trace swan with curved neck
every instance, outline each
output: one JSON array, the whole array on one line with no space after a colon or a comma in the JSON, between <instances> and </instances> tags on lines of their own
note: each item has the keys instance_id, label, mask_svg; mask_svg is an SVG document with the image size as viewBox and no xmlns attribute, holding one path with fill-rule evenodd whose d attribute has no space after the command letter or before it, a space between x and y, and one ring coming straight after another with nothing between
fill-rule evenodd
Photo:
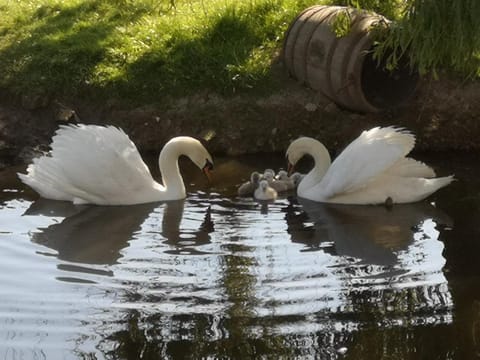
<instances>
[{"instance_id":1,"label":"swan with curved neck","mask_svg":"<svg viewBox=\"0 0 480 360\"><path fill-rule=\"evenodd\" d=\"M415 136L406 130L391 127L376 127L364 132L344 149L332 164L328 151L323 144L313 138L303 137L292 142L288 148L286 154L291 172L295 164L305 155L312 156L315 164L313 169L302 179L296 191L300 197L319 202L347 204L382 204L388 200L394 203L407 203L419 201L423 199L453 181L453 176L435 178L435 173L428 165L405 156L413 149L415 142Z\"/></svg>"},{"instance_id":2,"label":"swan with curved neck","mask_svg":"<svg viewBox=\"0 0 480 360\"><path fill-rule=\"evenodd\" d=\"M111 126L81 125L61 126L52 139L51 152L36 159L27 167L27 174L18 174L21 180L45 198L57 200L70 201L77 204L118 205L128 205L160 201L178 200L186 197L186 191L178 164L178 158L182 155L189 157L195 165L202 169L207 176L213 165L212 157L199 141L193 138L184 136L176 137L166 143L159 156L159 166L163 181L163 185L154 180L147 166L143 161L135 145L121 129Z\"/></svg>"}]
</instances>

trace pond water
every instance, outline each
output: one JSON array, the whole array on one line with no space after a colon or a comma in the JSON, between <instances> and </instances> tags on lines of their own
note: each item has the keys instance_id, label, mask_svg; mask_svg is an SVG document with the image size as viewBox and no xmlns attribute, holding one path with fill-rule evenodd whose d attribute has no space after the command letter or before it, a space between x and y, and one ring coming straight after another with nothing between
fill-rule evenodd
<instances>
[{"instance_id":1,"label":"pond water","mask_svg":"<svg viewBox=\"0 0 480 360\"><path fill-rule=\"evenodd\" d=\"M186 161L181 164L189 193L187 200L122 207L75 206L68 203L43 200L16 179L15 172L25 168L13 168L0 173L0 359L124 359L245 358L398 359L470 359L480 356L480 218L479 169L475 156L451 154L447 156L423 157L442 175L454 173L459 180L422 203L394 206L391 210L381 206L332 206L309 202L288 193L273 203L261 204L250 198L236 198L236 187L253 169L278 168L284 165L281 156L216 159L213 183L209 186L198 171Z\"/></svg>"}]
</instances>

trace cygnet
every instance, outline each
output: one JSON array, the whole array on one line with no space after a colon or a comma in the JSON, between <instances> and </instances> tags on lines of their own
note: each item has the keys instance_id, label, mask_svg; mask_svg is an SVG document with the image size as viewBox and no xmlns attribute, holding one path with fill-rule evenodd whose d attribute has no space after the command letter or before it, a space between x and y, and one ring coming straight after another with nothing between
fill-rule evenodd
<instances>
[{"instance_id":1,"label":"cygnet","mask_svg":"<svg viewBox=\"0 0 480 360\"><path fill-rule=\"evenodd\" d=\"M298 172L294 172L290 177L294 184L294 188L297 188L300 183L305 176L305 174L302 174Z\"/></svg>"},{"instance_id":2,"label":"cygnet","mask_svg":"<svg viewBox=\"0 0 480 360\"><path fill-rule=\"evenodd\" d=\"M277 175L276 178L275 182L276 186L273 186L273 184L269 184L277 190L277 192L284 191L292 190L292 189L296 188L295 183L293 178L288 176L288 173L284 170L280 170Z\"/></svg>"},{"instance_id":3,"label":"cygnet","mask_svg":"<svg viewBox=\"0 0 480 360\"><path fill-rule=\"evenodd\" d=\"M257 189L261 176L257 171L255 171L251 173L250 180L246 182L241 185L240 186L237 191L238 195L242 197L251 196L254 194L255 189Z\"/></svg>"},{"instance_id":4,"label":"cygnet","mask_svg":"<svg viewBox=\"0 0 480 360\"><path fill-rule=\"evenodd\" d=\"M254 193L254 197L258 200L275 200L277 197L277 191L269 185L268 181L266 180L261 180L258 187L255 191Z\"/></svg>"},{"instance_id":5,"label":"cygnet","mask_svg":"<svg viewBox=\"0 0 480 360\"><path fill-rule=\"evenodd\" d=\"M273 169L265 169L263 175L263 179L267 180L270 184L275 178L275 173Z\"/></svg>"}]
</instances>

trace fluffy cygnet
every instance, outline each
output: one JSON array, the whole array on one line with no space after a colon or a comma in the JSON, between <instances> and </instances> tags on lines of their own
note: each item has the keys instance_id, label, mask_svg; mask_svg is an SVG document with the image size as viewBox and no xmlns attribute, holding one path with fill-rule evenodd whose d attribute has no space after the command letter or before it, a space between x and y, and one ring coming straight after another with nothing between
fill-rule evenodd
<instances>
[{"instance_id":1,"label":"fluffy cygnet","mask_svg":"<svg viewBox=\"0 0 480 360\"><path fill-rule=\"evenodd\" d=\"M267 180L270 183L275 180L275 173L273 169L265 169L263 175L263 179Z\"/></svg>"},{"instance_id":2,"label":"fluffy cygnet","mask_svg":"<svg viewBox=\"0 0 480 360\"><path fill-rule=\"evenodd\" d=\"M290 177L294 184L294 188L297 188L300 183L305 176L305 174L302 174L298 172L294 172Z\"/></svg>"},{"instance_id":3,"label":"fluffy cygnet","mask_svg":"<svg viewBox=\"0 0 480 360\"><path fill-rule=\"evenodd\" d=\"M270 182L269 185L279 192L287 191L296 189L301 181L305 175L297 172L288 177L287 171L281 169L278 173L274 182Z\"/></svg>"},{"instance_id":4,"label":"fluffy cygnet","mask_svg":"<svg viewBox=\"0 0 480 360\"><path fill-rule=\"evenodd\" d=\"M250 180L246 182L241 185L240 186L237 191L238 195L242 197L252 196L253 195L255 190L258 186L261 177L260 173L259 173L255 171L251 173Z\"/></svg>"},{"instance_id":5,"label":"fluffy cygnet","mask_svg":"<svg viewBox=\"0 0 480 360\"><path fill-rule=\"evenodd\" d=\"M296 188L295 182L293 178L288 176L288 173L284 170L280 170L277 175L275 183L277 184L277 187L286 189L282 191L286 191L291 190ZM279 191L275 186L274 188L278 191Z\"/></svg>"},{"instance_id":6,"label":"fluffy cygnet","mask_svg":"<svg viewBox=\"0 0 480 360\"><path fill-rule=\"evenodd\" d=\"M277 197L277 191L269 185L268 181L266 180L261 180L258 187L255 191L254 193L254 197L258 200L275 200Z\"/></svg>"},{"instance_id":7,"label":"fluffy cygnet","mask_svg":"<svg viewBox=\"0 0 480 360\"><path fill-rule=\"evenodd\" d=\"M276 179L275 173L273 169L265 169L262 179L263 179L267 181L269 186L276 190L278 192L283 192L288 190L287 185L282 182L278 182Z\"/></svg>"},{"instance_id":8,"label":"fluffy cygnet","mask_svg":"<svg viewBox=\"0 0 480 360\"><path fill-rule=\"evenodd\" d=\"M276 179L279 180L285 181L290 179L288 175L287 171L283 170L279 170L276 176Z\"/></svg>"}]
</instances>

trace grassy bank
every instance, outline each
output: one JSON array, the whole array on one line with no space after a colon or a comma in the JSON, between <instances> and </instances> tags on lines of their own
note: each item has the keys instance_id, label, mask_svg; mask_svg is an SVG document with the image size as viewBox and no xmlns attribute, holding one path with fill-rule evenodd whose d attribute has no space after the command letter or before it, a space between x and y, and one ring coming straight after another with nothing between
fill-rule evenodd
<instances>
[{"instance_id":1,"label":"grassy bank","mask_svg":"<svg viewBox=\"0 0 480 360\"><path fill-rule=\"evenodd\" d=\"M428 24L433 23L442 28L448 24L444 17L451 18L447 7L436 16L432 9L415 5L423 0L322 0L47 0L0 0L0 87L13 94L50 95L57 97L81 97L101 100L117 98L134 103L160 102L167 96L183 96L206 90L228 95L246 91L267 92L276 86L279 74L272 72L272 65L277 59L286 29L298 13L312 4L329 4L354 5L374 10L392 19L401 19L406 12L411 20L402 27L408 31L396 32L391 39L402 48L416 49L414 60L427 71L435 66L458 62L460 68L465 57L476 49L478 25L470 20L462 22L470 36L460 41L464 28L451 23L450 38L444 32L440 40ZM470 9L466 4L469 0L459 0L457 21ZM427 17L417 14L412 10L424 9ZM476 10L466 20L476 16ZM462 51L455 51L456 43Z\"/></svg>"},{"instance_id":2,"label":"grassy bank","mask_svg":"<svg viewBox=\"0 0 480 360\"><path fill-rule=\"evenodd\" d=\"M224 94L270 86L275 80L270 75L271 64L280 48L284 33L290 22L299 11L318 1L276 0L187 0L183 1L127 0L45 0L11 1L0 0L2 19L0 26L0 86L16 93L42 94L47 93L60 94L65 96L118 97L133 101L160 101L166 95L181 96L207 88Z\"/></svg>"}]
</instances>

